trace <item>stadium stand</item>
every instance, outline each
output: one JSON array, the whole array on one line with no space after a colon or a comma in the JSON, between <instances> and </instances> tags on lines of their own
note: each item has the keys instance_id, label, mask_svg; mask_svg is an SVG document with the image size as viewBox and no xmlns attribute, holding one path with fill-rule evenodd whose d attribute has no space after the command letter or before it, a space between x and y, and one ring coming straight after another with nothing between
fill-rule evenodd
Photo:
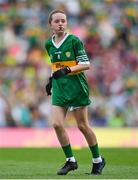
<instances>
[{"instance_id":1,"label":"stadium stand","mask_svg":"<svg viewBox=\"0 0 138 180\"><path fill-rule=\"evenodd\" d=\"M53 0L49 1L29 0L1 0L0 3L0 127L51 127L50 114L51 114L50 103L50 98L45 95L45 85L50 73L50 60L44 49L44 40L49 37L49 31L47 23L48 14L53 8L62 9L67 12L69 20L69 27L68 31L77 35L83 40L91 63L91 69L86 72L89 83L92 103L89 107L89 119L91 124L95 126L118 127L134 127L138 126L138 113L137 109L138 105L138 33L138 1L104 0L105 1L97 0ZM66 123L69 127L74 126L74 120L70 114Z\"/></svg>"}]
</instances>

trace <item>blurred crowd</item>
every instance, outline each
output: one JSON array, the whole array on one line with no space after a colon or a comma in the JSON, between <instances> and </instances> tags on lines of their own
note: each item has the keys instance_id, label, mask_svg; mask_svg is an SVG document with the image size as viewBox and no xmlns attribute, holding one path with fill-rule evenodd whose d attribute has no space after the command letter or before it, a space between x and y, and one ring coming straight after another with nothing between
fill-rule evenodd
<instances>
[{"instance_id":1,"label":"blurred crowd","mask_svg":"<svg viewBox=\"0 0 138 180\"><path fill-rule=\"evenodd\" d=\"M92 126L125 127L134 127L138 126L138 50L138 0L60 0L0 0L0 127L38 127L42 128L51 126L51 114L50 97L46 96L45 89L45 85L51 73L50 66L50 60L44 48L44 41L51 35L49 29L47 21L49 12L54 9L62 9L67 13L68 19L68 31L78 36L83 41L91 63L91 69L86 72L90 88L90 97L92 102L89 108L89 120ZM75 126L75 121L70 113L67 118L66 126Z\"/></svg>"}]
</instances>

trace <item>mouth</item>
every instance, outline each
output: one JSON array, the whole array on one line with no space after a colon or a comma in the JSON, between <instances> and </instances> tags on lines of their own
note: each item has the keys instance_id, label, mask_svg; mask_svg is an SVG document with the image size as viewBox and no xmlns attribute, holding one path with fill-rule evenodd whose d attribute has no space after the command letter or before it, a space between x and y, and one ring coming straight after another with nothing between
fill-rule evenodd
<instances>
[{"instance_id":1,"label":"mouth","mask_svg":"<svg viewBox=\"0 0 138 180\"><path fill-rule=\"evenodd\" d=\"M64 29L64 28L60 26L58 29L58 31L63 31Z\"/></svg>"}]
</instances>

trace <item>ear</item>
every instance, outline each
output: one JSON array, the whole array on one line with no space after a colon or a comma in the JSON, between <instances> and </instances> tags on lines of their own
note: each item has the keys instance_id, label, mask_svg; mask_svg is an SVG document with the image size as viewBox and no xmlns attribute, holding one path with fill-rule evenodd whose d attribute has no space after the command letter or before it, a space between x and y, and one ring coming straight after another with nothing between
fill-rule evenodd
<instances>
[{"instance_id":1,"label":"ear","mask_svg":"<svg viewBox=\"0 0 138 180\"><path fill-rule=\"evenodd\" d=\"M51 23L50 22L48 23L49 27L51 27Z\"/></svg>"},{"instance_id":2,"label":"ear","mask_svg":"<svg viewBox=\"0 0 138 180\"><path fill-rule=\"evenodd\" d=\"M52 29L53 31L51 23L50 24L49 22L48 27L51 31Z\"/></svg>"}]
</instances>

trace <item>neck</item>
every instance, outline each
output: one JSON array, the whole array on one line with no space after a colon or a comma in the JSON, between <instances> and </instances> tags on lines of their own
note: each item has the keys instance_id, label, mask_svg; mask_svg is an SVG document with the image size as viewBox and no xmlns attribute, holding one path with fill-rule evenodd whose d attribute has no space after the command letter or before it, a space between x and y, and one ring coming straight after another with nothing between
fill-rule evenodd
<instances>
[{"instance_id":1,"label":"neck","mask_svg":"<svg viewBox=\"0 0 138 180\"><path fill-rule=\"evenodd\" d=\"M55 43L59 43L66 35L68 33L65 32L61 34L55 34L55 35L54 39Z\"/></svg>"},{"instance_id":2,"label":"neck","mask_svg":"<svg viewBox=\"0 0 138 180\"><path fill-rule=\"evenodd\" d=\"M55 33L55 38L58 39L65 37L65 36L67 33L65 31L64 33L56 34Z\"/></svg>"}]
</instances>

